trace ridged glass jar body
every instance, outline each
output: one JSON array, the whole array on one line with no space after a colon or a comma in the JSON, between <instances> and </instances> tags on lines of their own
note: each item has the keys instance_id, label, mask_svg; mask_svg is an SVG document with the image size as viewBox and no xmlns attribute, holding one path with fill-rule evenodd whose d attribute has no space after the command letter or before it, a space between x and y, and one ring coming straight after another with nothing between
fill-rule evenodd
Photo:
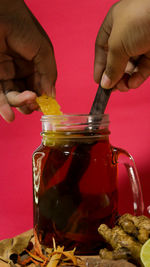
<instances>
[{"instance_id":1,"label":"ridged glass jar body","mask_svg":"<svg viewBox=\"0 0 150 267\"><path fill-rule=\"evenodd\" d=\"M85 115L66 115L62 116L42 116L42 143L33 154L33 180L34 202L34 226L39 238L40 242L48 247L52 247L52 237L54 237L57 244L65 246L66 250L76 248L78 254L97 254L103 241L98 233L98 228L101 223L105 223L110 226L113 226L117 215L117 205L118 201L117 186L117 164L113 163L113 157L112 148L109 142L109 132L108 127L109 123L109 119L108 115L97 116Z\"/></svg>"}]
</instances>

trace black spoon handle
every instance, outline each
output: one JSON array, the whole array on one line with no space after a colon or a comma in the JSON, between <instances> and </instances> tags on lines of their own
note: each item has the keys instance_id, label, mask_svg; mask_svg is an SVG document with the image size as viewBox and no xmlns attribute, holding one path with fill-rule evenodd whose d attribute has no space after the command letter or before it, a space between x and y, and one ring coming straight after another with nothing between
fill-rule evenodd
<instances>
[{"instance_id":1,"label":"black spoon handle","mask_svg":"<svg viewBox=\"0 0 150 267\"><path fill-rule=\"evenodd\" d=\"M97 115L104 114L107 103L109 99L110 95L112 91L112 89L105 89L100 86L102 85L99 85L95 98L93 102L93 103L92 107L90 111L90 115Z\"/></svg>"}]
</instances>

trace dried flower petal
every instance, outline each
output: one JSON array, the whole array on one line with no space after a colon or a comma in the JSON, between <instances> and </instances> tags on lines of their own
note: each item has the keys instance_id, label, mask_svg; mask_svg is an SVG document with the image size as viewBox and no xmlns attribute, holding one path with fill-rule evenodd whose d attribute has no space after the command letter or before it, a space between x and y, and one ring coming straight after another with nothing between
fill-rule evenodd
<instances>
[{"instance_id":1,"label":"dried flower petal","mask_svg":"<svg viewBox=\"0 0 150 267\"><path fill-rule=\"evenodd\" d=\"M31 251L26 250L26 251L29 255L30 257L39 262L43 263L44 261L42 258L30 252ZM48 259L47 258L47 260L48 260Z\"/></svg>"},{"instance_id":2,"label":"dried flower petal","mask_svg":"<svg viewBox=\"0 0 150 267\"><path fill-rule=\"evenodd\" d=\"M58 249L54 251L53 255L50 260L48 264L47 263L47 267L56 267L60 260L62 256L62 253L64 249L64 247L57 246L59 247L56 248ZM54 246L55 248L55 245Z\"/></svg>"},{"instance_id":3,"label":"dried flower petal","mask_svg":"<svg viewBox=\"0 0 150 267\"><path fill-rule=\"evenodd\" d=\"M65 256L72 261L75 266L77 265L77 259L73 254L73 253L66 251L67 252L63 251L63 255Z\"/></svg>"},{"instance_id":4,"label":"dried flower petal","mask_svg":"<svg viewBox=\"0 0 150 267\"><path fill-rule=\"evenodd\" d=\"M42 252L42 249L38 239L38 238L35 228L34 231L35 243L34 248L36 252L39 256L44 256Z\"/></svg>"},{"instance_id":5,"label":"dried flower petal","mask_svg":"<svg viewBox=\"0 0 150 267\"><path fill-rule=\"evenodd\" d=\"M45 248L45 252L50 255L52 254L53 250L52 248Z\"/></svg>"},{"instance_id":6,"label":"dried flower petal","mask_svg":"<svg viewBox=\"0 0 150 267\"><path fill-rule=\"evenodd\" d=\"M53 237L52 241L53 239L53 248L55 252L56 249L56 243L54 237Z\"/></svg>"}]
</instances>

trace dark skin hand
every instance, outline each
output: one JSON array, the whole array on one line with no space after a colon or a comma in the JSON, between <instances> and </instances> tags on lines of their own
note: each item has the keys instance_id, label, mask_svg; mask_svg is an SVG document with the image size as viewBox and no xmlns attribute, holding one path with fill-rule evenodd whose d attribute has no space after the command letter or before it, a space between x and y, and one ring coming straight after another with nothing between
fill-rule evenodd
<instances>
[{"instance_id":1,"label":"dark skin hand","mask_svg":"<svg viewBox=\"0 0 150 267\"><path fill-rule=\"evenodd\" d=\"M35 101L37 95L44 93L55 97L55 84L57 76L57 72L55 58L53 48L51 42L43 29L26 5L23 0L0 0L0 114L6 121L10 122L14 120L14 113L11 107L16 107L21 112L27 114L38 108L38 107Z\"/></svg>"},{"instance_id":2,"label":"dark skin hand","mask_svg":"<svg viewBox=\"0 0 150 267\"><path fill-rule=\"evenodd\" d=\"M127 91L131 88L137 88L149 77L150 73L150 0L121 0L112 6L105 18L103 23L101 26L96 39L95 48L94 80L98 83L100 82L100 77L102 77L101 83L102 87L107 89L112 88L116 88L122 91ZM126 73L130 75L124 74Z\"/></svg>"},{"instance_id":3,"label":"dark skin hand","mask_svg":"<svg viewBox=\"0 0 150 267\"><path fill-rule=\"evenodd\" d=\"M35 101L36 96L45 93L55 96L55 84L57 76L56 64L52 45L46 33L22 0L0 0L0 92L0 115L7 121L13 121L14 117L14 113L10 106L16 107L20 111L26 114L30 113L38 107ZM94 77L96 82L99 83L102 76L101 84L104 88L108 89L113 87L117 88L121 91L127 91L131 88L136 88L142 84L150 75L150 4L149 0L122 0L111 7L98 33L95 46L95 56ZM126 71L129 75L125 75Z\"/></svg>"}]
</instances>

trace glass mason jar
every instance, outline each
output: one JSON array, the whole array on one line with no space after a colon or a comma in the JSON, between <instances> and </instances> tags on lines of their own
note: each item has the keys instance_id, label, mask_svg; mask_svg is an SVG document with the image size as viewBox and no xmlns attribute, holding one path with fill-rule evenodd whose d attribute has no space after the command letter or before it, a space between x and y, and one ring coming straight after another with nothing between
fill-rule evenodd
<instances>
[{"instance_id":1,"label":"glass mason jar","mask_svg":"<svg viewBox=\"0 0 150 267\"><path fill-rule=\"evenodd\" d=\"M33 154L33 178L34 212L34 227L41 243L52 248L52 238L54 237L57 244L62 245L69 250L75 247L78 254L97 254L100 248L104 243L97 230L100 224L104 223L111 227L113 227L118 216L118 186L117 182L118 176L118 163L123 163L127 170L131 183L134 201L133 206L135 215L142 215L144 207L140 183L134 161L131 155L122 149L111 146L109 139L110 132L108 128L109 124L109 115L78 115L42 116L42 143Z\"/></svg>"}]
</instances>

